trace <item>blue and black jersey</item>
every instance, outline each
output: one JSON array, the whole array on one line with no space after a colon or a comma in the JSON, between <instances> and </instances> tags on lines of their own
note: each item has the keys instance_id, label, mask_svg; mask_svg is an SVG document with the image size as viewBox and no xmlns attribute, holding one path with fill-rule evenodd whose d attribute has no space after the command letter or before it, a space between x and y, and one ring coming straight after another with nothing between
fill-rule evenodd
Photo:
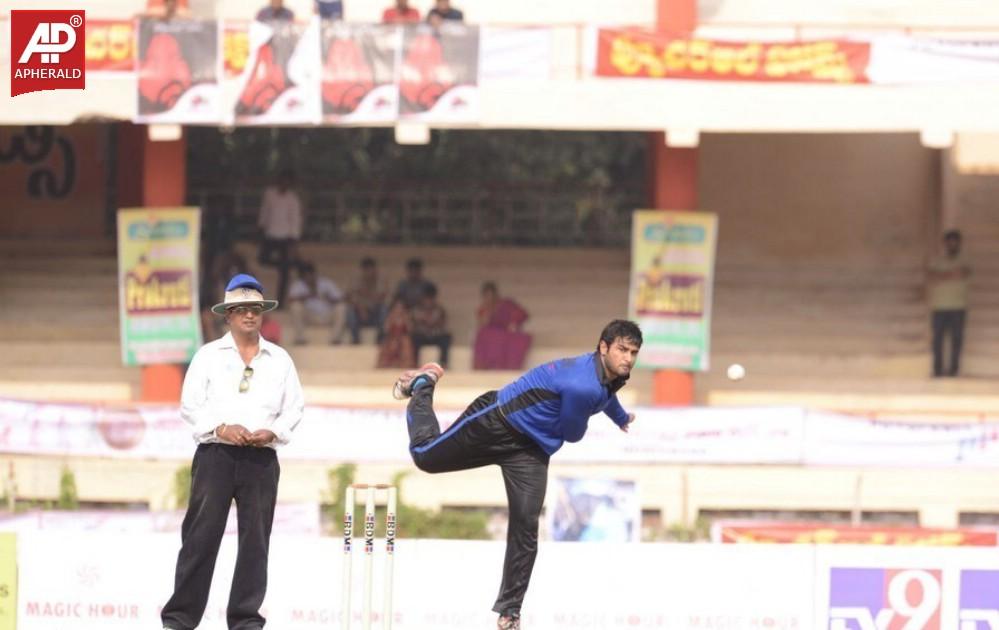
<instances>
[{"instance_id":1,"label":"blue and black jersey","mask_svg":"<svg viewBox=\"0 0 999 630\"><path fill-rule=\"evenodd\" d=\"M585 434L590 416L604 411L618 426L625 426L628 416L615 394L626 383L627 377L609 378L597 352L574 357L561 359L535 367L498 392L498 403L507 421L516 429L532 438L549 455L553 454L566 442L578 442Z\"/></svg>"},{"instance_id":2,"label":"blue and black jersey","mask_svg":"<svg viewBox=\"0 0 999 630\"><path fill-rule=\"evenodd\" d=\"M536 367L499 391L487 391L470 404L453 424L443 432L433 408L434 383L429 379L414 388L407 409L407 422L410 439L410 452L417 467L428 473L445 473L491 465L499 465L507 489L509 509L508 540L500 591L492 610L506 616L518 616L529 583L537 551L538 523L544 501L550 458L566 441L577 442L584 436L590 416L603 411L619 426L625 426L629 417L617 400L616 393L625 383L628 377L612 378L605 370L600 356L595 353L562 359Z\"/></svg>"}]
</instances>

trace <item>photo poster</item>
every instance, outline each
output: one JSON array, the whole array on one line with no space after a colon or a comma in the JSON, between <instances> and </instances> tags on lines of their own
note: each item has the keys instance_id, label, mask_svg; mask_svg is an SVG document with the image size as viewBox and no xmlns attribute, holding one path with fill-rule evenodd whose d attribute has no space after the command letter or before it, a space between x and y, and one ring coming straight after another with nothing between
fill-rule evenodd
<instances>
[{"instance_id":1,"label":"photo poster","mask_svg":"<svg viewBox=\"0 0 999 630\"><path fill-rule=\"evenodd\" d=\"M547 510L549 538L554 541L570 542L639 542L641 534L641 504L636 482L632 480L622 480L594 478L555 477L551 483Z\"/></svg>"},{"instance_id":2,"label":"photo poster","mask_svg":"<svg viewBox=\"0 0 999 630\"><path fill-rule=\"evenodd\" d=\"M323 121L336 124L395 122L398 112L399 89L396 80L396 65L402 30L395 25L373 24L352 24L339 21L323 21L321 28L321 52L322 56L321 87Z\"/></svg>"},{"instance_id":3,"label":"photo poster","mask_svg":"<svg viewBox=\"0 0 999 630\"><path fill-rule=\"evenodd\" d=\"M139 20L137 55L138 80L137 85L137 123L219 123L222 115L221 66L219 56L219 24L213 20L205 20L144 18Z\"/></svg>"}]
</instances>

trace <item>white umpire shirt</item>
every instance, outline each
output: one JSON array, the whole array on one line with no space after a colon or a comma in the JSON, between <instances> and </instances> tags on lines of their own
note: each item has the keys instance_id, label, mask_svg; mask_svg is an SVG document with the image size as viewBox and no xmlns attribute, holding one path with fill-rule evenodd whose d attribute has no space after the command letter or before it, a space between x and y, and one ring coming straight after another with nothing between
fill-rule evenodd
<instances>
[{"instance_id":1,"label":"white umpire shirt","mask_svg":"<svg viewBox=\"0 0 999 630\"><path fill-rule=\"evenodd\" d=\"M275 434L277 440L269 446L288 443L292 432L302 419L304 411L304 399L301 385L292 359L284 349L260 337L258 353L248 365L254 370L245 392L239 392L245 366L231 333L226 333L222 338L208 343L199 349L193 358L184 380L181 399L181 417L192 426L195 440L200 443L222 442L213 433L220 424L240 424L251 432L266 428Z\"/></svg>"}]
</instances>

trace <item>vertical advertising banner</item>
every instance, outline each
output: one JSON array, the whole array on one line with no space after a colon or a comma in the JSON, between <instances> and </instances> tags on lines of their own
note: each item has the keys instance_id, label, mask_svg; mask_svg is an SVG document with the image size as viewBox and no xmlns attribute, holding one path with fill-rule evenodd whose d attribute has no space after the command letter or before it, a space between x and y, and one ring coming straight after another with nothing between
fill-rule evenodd
<instances>
[{"instance_id":1,"label":"vertical advertising banner","mask_svg":"<svg viewBox=\"0 0 999 630\"><path fill-rule=\"evenodd\" d=\"M396 59L402 30L393 25L348 24L342 21L324 21L321 28L322 79L321 88L323 121L338 123L390 122L395 120L399 110L399 91L396 82Z\"/></svg>"},{"instance_id":2,"label":"vertical advertising banner","mask_svg":"<svg viewBox=\"0 0 999 630\"><path fill-rule=\"evenodd\" d=\"M319 20L314 18L307 26L288 21L252 22L249 27L249 55L239 79L238 97L234 107L235 123L240 124L305 123L317 123L319 119L319 97L317 93L319 78Z\"/></svg>"},{"instance_id":3,"label":"vertical advertising banner","mask_svg":"<svg viewBox=\"0 0 999 630\"><path fill-rule=\"evenodd\" d=\"M17 596L17 563L16 534L7 532L0 532L0 630L16 630Z\"/></svg>"},{"instance_id":4,"label":"vertical advertising banner","mask_svg":"<svg viewBox=\"0 0 999 630\"><path fill-rule=\"evenodd\" d=\"M633 214L632 260L629 299L629 315L639 323L643 331L644 341L639 360L640 367L683 369L702 372L709 368L711 306L718 217L713 213L642 210Z\"/></svg>"},{"instance_id":5,"label":"vertical advertising banner","mask_svg":"<svg viewBox=\"0 0 999 630\"><path fill-rule=\"evenodd\" d=\"M479 114L478 70L479 66L479 28L458 23L445 22L436 28L426 24L408 26L404 29L399 84L399 119L432 122L477 122Z\"/></svg>"},{"instance_id":6,"label":"vertical advertising banner","mask_svg":"<svg viewBox=\"0 0 999 630\"><path fill-rule=\"evenodd\" d=\"M198 261L200 226L200 211L196 208L120 209L118 216L119 305L122 360L125 365L134 365L188 362L202 342L198 301Z\"/></svg>"},{"instance_id":7,"label":"vertical advertising banner","mask_svg":"<svg viewBox=\"0 0 999 630\"><path fill-rule=\"evenodd\" d=\"M138 62L138 121L146 123L207 123L221 121L221 96L217 22L205 20L144 18L139 21Z\"/></svg>"}]
</instances>

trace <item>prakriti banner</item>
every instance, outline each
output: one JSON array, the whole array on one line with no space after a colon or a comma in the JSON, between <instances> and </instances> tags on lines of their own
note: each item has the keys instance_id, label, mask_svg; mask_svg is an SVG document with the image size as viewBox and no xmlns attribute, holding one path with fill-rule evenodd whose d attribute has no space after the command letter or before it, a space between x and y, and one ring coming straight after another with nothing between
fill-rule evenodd
<instances>
[{"instance_id":1,"label":"prakriti banner","mask_svg":"<svg viewBox=\"0 0 999 630\"><path fill-rule=\"evenodd\" d=\"M218 122L221 118L222 91L220 86L219 37L218 22L210 20L167 20L152 18L141 18L138 23L138 49L137 120L146 123L173 123Z\"/></svg>"},{"instance_id":2,"label":"prakriti banner","mask_svg":"<svg viewBox=\"0 0 999 630\"><path fill-rule=\"evenodd\" d=\"M200 211L196 208L140 208L120 210L118 214L119 312L122 360L125 365L187 363L202 344L198 296L198 261L200 226Z\"/></svg>"},{"instance_id":3,"label":"prakriti banner","mask_svg":"<svg viewBox=\"0 0 999 630\"><path fill-rule=\"evenodd\" d=\"M667 368L702 371L709 368L711 308L717 226L717 216L711 213L641 210L633 213L632 234L632 259L629 298L629 316L639 323L643 331L644 342L639 358L639 367Z\"/></svg>"},{"instance_id":4,"label":"prakriti banner","mask_svg":"<svg viewBox=\"0 0 999 630\"><path fill-rule=\"evenodd\" d=\"M319 70L319 25L317 20L311 20L306 27L289 21L252 22L249 27L248 38L249 56L239 78L238 98L235 104L234 117L237 124L316 123L319 118L319 106L317 93Z\"/></svg>"},{"instance_id":5,"label":"prakriti banner","mask_svg":"<svg viewBox=\"0 0 999 630\"><path fill-rule=\"evenodd\" d=\"M445 21L439 28L423 24L405 27L403 37L399 83L399 119L429 122L474 122L478 119L479 105L478 74L479 70L479 27Z\"/></svg>"},{"instance_id":6,"label":"prakriti banner","mask_svg":"<svg viewBox=\"0 0 999 630\"><path fill-rule=\"evenodd\" d=\"M321 53L322 57L321 90L323 120L334 123L389 122L397 119L399 107L399 90L396 81L396 60L402 31L394 26L358 24L337 21L323 23L321 34Z\"/></svg>"}]
</instances>

